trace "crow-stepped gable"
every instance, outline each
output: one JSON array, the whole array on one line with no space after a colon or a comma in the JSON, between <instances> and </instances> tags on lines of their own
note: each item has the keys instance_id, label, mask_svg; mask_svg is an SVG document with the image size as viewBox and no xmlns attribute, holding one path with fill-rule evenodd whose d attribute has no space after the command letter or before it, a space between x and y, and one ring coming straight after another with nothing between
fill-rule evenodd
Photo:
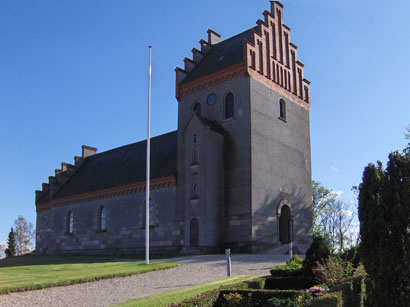
<instances>
[{"instance_id":1,"label":"crow-stepped gable","mask_svg":"<svg viewBox=\"0 0 410 307\"><path fill-rule=\"evenodd\" d=\"M190 253L217 252L227 248L243 252L260 252L292 241L297 248L304 250L310 240L312 227L310 133L309 113L310 109L310 82L304 78L303 65L297 58L297 47L290 41L290 29L283 22L283 5L276 1L271 1L271 10L263 12L264 20L258 20L256 26L225 40L213 30L208 30L208 40L200 40L200 47L192 49L192 58L184 58L184 68L176 68L176 93L178 112L178 130L151 139L151 194L149 202L145 200L145 187L146 140L99 153L96 148L82 145L82 156L74 158L74 165L63 163L36 194L37 223L36 252L52 254L81 254L144 253L145 233L145 205L150 207L150 229L151 253Z\"/></svg>"}]
</instances>

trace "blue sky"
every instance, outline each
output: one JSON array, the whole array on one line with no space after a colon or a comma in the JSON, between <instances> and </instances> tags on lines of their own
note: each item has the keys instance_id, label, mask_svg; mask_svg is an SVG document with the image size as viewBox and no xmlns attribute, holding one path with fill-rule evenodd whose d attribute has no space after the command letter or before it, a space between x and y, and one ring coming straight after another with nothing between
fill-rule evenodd
<instances>
[{"instance_id":1,"label":"blue sky","mask_svg":"<svg viewBox=\"0 0 410 307\"><path fill-rule=\"evenodd\" d=\"M19 1L0 0L0 143L0 242L6 240L10 228L19 214L35 224L34 194L63 161L72 163L74 155L80 155L82 143L97 147L99 152L144 139L146 131L148 45L153 45L152 136L177 129L177 103L175 97L175 66L182 66L184 57L190 57L191 49L199 46L199 40L207 37L206 32L209 27L227 38L254 26L264 10L269 10L269 0L148 1L68 0ZM351 186L360 182L364 166L377 160L385 161L389 152L406 147L403 131L410 122L410 60L410 28L407 21L410 10L410 1L397 0L392 3L379 0L344 1L338 0L284 1L284 21L291 29L291 41L298 46L298 57L305 65L305 76L312 82L311 137L313 178L331 189L344 192L341 197L352 200Z\"/></svg>"}]
</instances>

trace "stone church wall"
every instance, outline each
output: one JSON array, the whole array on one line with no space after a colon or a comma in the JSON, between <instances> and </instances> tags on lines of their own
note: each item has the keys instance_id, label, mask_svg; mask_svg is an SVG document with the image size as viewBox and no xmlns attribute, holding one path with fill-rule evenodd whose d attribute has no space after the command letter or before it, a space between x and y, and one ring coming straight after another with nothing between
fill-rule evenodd
<instances>
[{"instance_id":1,"label":"stone church wall","mask_svg":"<svg viewBox=\"0 0 410 307\"><path fill-rule=\"evenodd\" d=\"M278 210L279 204L283 201L290 207L293 219L293 233L295 241L305 245L309 239L312 222L311 193L311 173L309 111L272 90L255 80L251 79L252 139L252 209L253 219L252 230L255 249L266 247L273 244L279 244ZM280 117L280 102L281 98L286 104L286 119Z\"/></svg>"},{"instance_id":2,"label":"stone church wall","mask_svg":"<svg viewBox=\"0 0 410 307\"><path fill-rule=\"evenodd\" d=\"M36 251L40 253L53 254L63 253L80 254L121 254L132 253L143 254L145 249L145 193L139 193L63 206L55 207L50 210L37 213L37 241ZM151 191L152 206L151 215L150 241L151 253L159 253L178 252L183 242L184 222L174 223L175 195L176 186ZM101 232L98 228L98 212L102 205L106 211L106 230ZM67 232L68 214L69 210L74 213L73 234Z\"/></svg>"}]
</instances>

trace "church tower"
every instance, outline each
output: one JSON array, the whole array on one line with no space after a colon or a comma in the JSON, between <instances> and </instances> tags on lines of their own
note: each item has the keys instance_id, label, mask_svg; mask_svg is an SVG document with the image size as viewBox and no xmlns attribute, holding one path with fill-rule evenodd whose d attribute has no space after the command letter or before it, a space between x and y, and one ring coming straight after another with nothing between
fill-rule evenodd
<instances>
[{"instance_id":1,"label":"church tower","mask_svg":"<svg viewBox=\"0 0 410 307\"><path fill-rule=\"evenodd\" d=\"M271 10L263 13L265 19L257 21L257 26L225 40L221 40L221 36L212 30L208 30L208 40L200 40L200 49L192 48L192 58L184 58L184 68L176 68L176 97L178 101L177 170L176 220L185 225L183 245L185 250L215 251L225 248L246 252L255 252L291 242L303 250L310 240L312 227L310 129L309 125L310 97L310 82L303 77L304 66L297 58L297 47L290 40L290 28L283 23L283 5L277 1L271 1Z\"/></svg>"}]
</instances>

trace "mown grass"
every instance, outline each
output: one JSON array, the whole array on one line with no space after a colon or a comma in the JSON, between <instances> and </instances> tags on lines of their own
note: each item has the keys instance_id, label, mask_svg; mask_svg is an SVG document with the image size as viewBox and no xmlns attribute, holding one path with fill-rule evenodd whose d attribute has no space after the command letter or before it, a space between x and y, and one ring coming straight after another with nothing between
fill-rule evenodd
<instances>
[{"instance_id":1,"label":"mown grass","mask_svg":"<svg viewBox=\"0 0 410 307\"><path fill-rule=\"evenodd\" d=\"M120 261L116 261L112 259L102 259L90 257L64 256L47 256L25 255L27 256L16 257L0 260L0 294L37 289L56 286L61 286L116 277L126 276L175 267L181 265L177 263L157 262L152 262L148 265L142 262Z\"/></svg>"},{"instance_id":2,"label":"mown grass","mask_svg":"<svg viewBox=\"0 0 410 307\"><path fill-rule=\"evenodd\" d=\"M127 307L136 306L153 307L166 306L172 303L180 302L191 298L201 294L205 292L220 288L220 287L241 282L254 279L260 276L246 276L233 276L202 284L190 286L178 289L168 291L161 294L131 300L114 306L119 307Z\"/></svg>"}]
</instances>

